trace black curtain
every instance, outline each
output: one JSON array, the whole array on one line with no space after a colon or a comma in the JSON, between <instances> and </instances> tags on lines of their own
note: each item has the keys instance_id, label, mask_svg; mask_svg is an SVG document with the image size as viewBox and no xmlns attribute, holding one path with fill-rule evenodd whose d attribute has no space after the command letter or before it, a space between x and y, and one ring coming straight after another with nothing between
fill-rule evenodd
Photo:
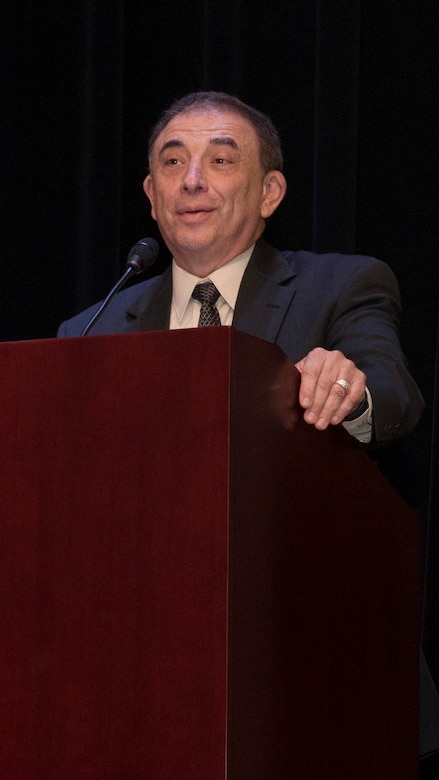
<instances>
[{"instance_id":1,"label":"black curtain","mask_svg":"<svg viewBox=\"0 0 439 780\"><path fill-rule=\"evenodd\" d=\"M415 435L378 456L380 467L419 513L426 542L425 646L432 669L439 680L439 541L437 449L438 305L437 134L435 118L439 29L437 0L381 3L374 0L293 0L261 7L245 0L217 3L207 0L163 0L156 4L126 0L80 0L61 4L3 0L0 11L2 72L0 245L1 279L0 339L8 340L54 337L59 322L103 296L121 273L129 247L142 236L154 235L162 246L158 271L170 260L149 214L141 184L146 172L146 146L149 130L161 110L177 97L199 88L230 91L271 115L283 137L289 192L269 227L268 238L281 249L309 248L373 254L388 262L399 279L403 302L402 343L411 368L424 394L428 408Z\"/></svg>"}]
</instances>

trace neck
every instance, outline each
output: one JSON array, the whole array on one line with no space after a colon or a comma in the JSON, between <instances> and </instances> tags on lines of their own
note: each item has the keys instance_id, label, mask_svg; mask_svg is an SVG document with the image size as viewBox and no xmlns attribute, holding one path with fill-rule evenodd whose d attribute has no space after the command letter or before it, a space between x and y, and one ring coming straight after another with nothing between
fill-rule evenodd
<instances>
[{"instance_id":1,"label":"neck","mask_svg":"<svg viewBox=\"0 0 439 780\"><path fill-rule=\"evenodd\" d=\"M216 262L210 261L204 258L199 260L192 258L189 259L178 256L174 256L175 263L181 268L191 274L199 278L206 278L217 269L225 265L231 261L233 257L228 258L224 261Z\"/></svg>"},{"instance_id":2,"label":"neck","mask_svg":"<svg viewBox=\"0 0 439 780\"><path fill-rule=\"evenodd\" d=\"M199 278L206 278L215 271L231 262L245 252L257 242L257 236L248 245L241 247L236 247L228 253L223 254L219 261L217 253L212 257L208 254L202 252L198 253L191 252L185 253L178 250L173 254L174 262L181 268L191 274Z\"/></svg>"}]
</instances>

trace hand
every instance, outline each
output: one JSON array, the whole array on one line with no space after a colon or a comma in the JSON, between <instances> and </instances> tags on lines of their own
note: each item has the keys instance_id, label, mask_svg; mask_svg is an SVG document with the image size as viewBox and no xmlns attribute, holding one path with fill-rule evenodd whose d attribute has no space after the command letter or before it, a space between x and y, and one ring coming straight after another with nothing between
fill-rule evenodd
<instances>
[{"instance_id":1,"label":"hand","mask_svg":"<svg viewBox=\"0 0 439 780\"><path fill-rule=\"evenodd\" d=\"M360 405L365 396L366 378L365 374L357 368L353 361L349 360L338 350L330 351L320 348L315 348L295 365L301 374L301 381L299 395L299 402L305 410L304 420L319 430L324 430L330 425L338 425ZM336 380L344 380L350 386L346 389Z\"/></svg>"}]
</instances>

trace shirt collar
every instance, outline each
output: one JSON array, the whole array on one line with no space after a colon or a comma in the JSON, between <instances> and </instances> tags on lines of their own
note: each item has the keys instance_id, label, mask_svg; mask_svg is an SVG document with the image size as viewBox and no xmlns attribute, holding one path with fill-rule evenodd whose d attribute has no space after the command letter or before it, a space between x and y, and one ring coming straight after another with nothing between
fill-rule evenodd
<instances>
[{"instance_id":1,"label":"shirt collar","mask_svg":"<svg viewBox=\"0 0 439 780\"><path fill-rule=\"evenodd\" d=\"M179 322L183 317L191 297L195 285L209 279L214 283L223 299L234 310L242 278L254 248L254 244L252 246L236 257L211 273L208 277L200 278L179 267L173 259L172 264L172 281L173 291L172 298L174 309Z\"/></svg>"}]
</instances>

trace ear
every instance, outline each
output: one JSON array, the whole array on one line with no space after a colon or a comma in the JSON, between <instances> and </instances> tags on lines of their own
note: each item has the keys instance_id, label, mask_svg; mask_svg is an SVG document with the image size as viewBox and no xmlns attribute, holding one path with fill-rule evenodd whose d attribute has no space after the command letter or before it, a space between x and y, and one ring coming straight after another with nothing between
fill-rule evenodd
<instances>
[{"instance_id":1,"label":"ear","mask_svg":"<svg viewBox=\"0 0 439 780\"><path fill-rule=\"evenodd\" d=\"M151 174L149 174L144 181L143 186L144 191L148 198L150 202L151 206L151 215L155 221L156 217L154 203L154 191L153 182Z\"/></svg>"},{"instance_id":2,"label":"ear","mask_svg":"<svg viewBox=\"0 0 439 780\"><path fill-rule=\"evenodd\" d=\"M277 170L272 170L265 175L263 185L263 192L261 204L261 215L265 220L272 215L285 196L287 188L286 180L283 174Z\"/></svg>"}]
</instances>

